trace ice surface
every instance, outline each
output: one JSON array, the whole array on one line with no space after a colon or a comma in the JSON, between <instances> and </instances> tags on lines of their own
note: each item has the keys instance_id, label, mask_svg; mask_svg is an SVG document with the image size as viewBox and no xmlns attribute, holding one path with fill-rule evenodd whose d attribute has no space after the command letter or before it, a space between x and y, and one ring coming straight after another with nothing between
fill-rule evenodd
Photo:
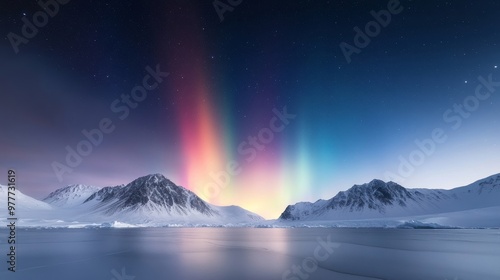
<instances>
[{"instance_id":1,"label":"ice surface","mask_svg":"<svg viewBox=\"0 0 500 280\"><path fill-rule=\"evenodd\" d=\"M17 273L8 272L5 263L0 271L0 279L52 280L65 279L79 280L98 279L117 279L113 272L135 277L134 280L150 279L201 280L241 280L302 279L285 272L295 266L311 280L359 280L376 279L399 280L435 280L439 279L482 280L500 280L500 230L441 230L373 229L317 228L312 229L234 228L133 228L124 229L103 228L81 229L23 229L18 232L17 254L19 259ZM327 256L322 260L315 259L318 267L307 272L302 266L315 258L317 249L320 256ZM330 254L322 245L329 242L335 245ZM7 231L0 229L0 238L6 240ZM7 252L6 243L0 243L0 252Z\"/></svg>"}]
</instances>

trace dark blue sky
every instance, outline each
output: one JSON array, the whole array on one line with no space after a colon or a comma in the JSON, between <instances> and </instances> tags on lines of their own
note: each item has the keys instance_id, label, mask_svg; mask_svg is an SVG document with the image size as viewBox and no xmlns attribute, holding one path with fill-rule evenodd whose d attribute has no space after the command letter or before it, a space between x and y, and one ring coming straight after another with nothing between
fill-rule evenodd
<instances>
[{"instance_id":1,"label":"dark blue sky","mask_svg":"<svg viewBox=\"0 0 500 280\"><path fill-rule=\"evenodd\" d=\"M292 202L330 197L356 183L363 183L375 178L394 180L408 187L448 188L465 184L498 172L500 125L499 80L500 48L500 3L496 1L375 1L244 1L219 16L212 1L68 1L31 37L22 39L23 16L30 22L42 8L34 1L5 0L0 5L0 29L3 39L0 48L0 124L1 172L14 167L18 172L21 191L38 198L66 184L81 183L101 186L125 183L145 174L159 172L216 204L239 204L270 218ZM76 151L78 143L87 140L81 130L95 130L103 119L109 120L114 128L73 167L67 164L67 146ZM146 67L156 70L170 73L133 108L122 99L150 73ZM242 170L215 195L206 193L206 186L232 161L238 162ZM355 47L356 26L365 32L367 24L380 30L347 61L339 45L343 42ZM273 131L272 141L262 143L270 121L285 106L293 116L282 131ZM384 14L388 7L398 10L384 27L376 22L371 11ZM256 136L264 148L250 144L250 136ZM273 207L261 206L264 196ZM123 118L125 104L130 114Z\"/></svg>"}]
</instances>

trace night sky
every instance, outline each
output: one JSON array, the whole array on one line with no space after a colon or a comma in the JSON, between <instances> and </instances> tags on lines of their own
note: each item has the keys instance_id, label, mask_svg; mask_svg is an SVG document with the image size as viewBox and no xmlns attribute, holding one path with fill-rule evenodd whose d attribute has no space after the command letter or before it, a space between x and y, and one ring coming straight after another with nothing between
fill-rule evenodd
<instances>
[{"instance_id":1,"label":"night sky","mask_svg":"<svg viewBox=\"0 0 500 280\"><path fill-rule=\"evenodd\" d=\"M313 1L204 1L194 0L162 1L59 1L59 10L45 17L36 1L3 0L0 6L0 94L0 179L5 185L8 168L17 169L19 190L36 198L42 198L55 189L74 183L102 186L123 184L146 174L160 173L217 205L236 204L268 218L277 218L289 203L331 198L339 191L377 178L396 181L406 187L451 188L467 184L500 171L500 68L500 1L400 1ZM34 14L39 25L36 32L25 27L28 38L23 35L23 17L32 24ZM84 155L68 164L66 155L79 149ZM83 129L93 135L93 143L83 134Z\"/></svg>"}]
</instances>

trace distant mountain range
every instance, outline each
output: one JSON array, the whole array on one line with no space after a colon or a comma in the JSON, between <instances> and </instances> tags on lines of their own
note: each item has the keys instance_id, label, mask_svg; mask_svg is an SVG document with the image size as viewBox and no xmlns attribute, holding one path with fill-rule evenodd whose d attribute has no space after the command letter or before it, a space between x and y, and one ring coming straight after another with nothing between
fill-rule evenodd
<instances>
[{"instance_id":1,"label":"distant mountain range","mask_svg":"<svg viewBox=\"0 0 500 280\"><path fill-rule=\"evenodd\" d=\"M469 227L500 227L500 174L491 176L466 186L449 190L433 189L408 189L396 183L374 180L366 184L355 185L346 191L341 191L331 199L312 202L301 202L288 206L277 220L266 221L260 216L237 206L215 206L201 199L193 192L175 184L160 174L152 174L135 179L129 184L102 188L84 185L70 185L52 192L42 202L26 195L17 190L16 195L17 212L22 223L32 226L53 226L72 227L108 225L123 226L262 226L270 227L277 226L396 226L415 222L419 225L427 223ZM3 206L7 196L7 187L0 185L0 202ZM7 218L5 213L0 212L0 220Z\"/></svg>"},{"instance_id":2,"label":"distant mountain range","mask_svg":"<svg viewBox=\"0 0 500 280\"><path fill-rule=\"evenodd\" d=\"M407 189L394 182L384 182L380 180L374 180L367 184L355 185L346 191L342 191L332 198L327 200L319 200L313 203L303 202L288 206L278 219L284 221L303 221L348 220L419 216L462 211L500 206L500 173L463 187L455 188L450 190L430 189Z\"/></svg>"}]
</instances>

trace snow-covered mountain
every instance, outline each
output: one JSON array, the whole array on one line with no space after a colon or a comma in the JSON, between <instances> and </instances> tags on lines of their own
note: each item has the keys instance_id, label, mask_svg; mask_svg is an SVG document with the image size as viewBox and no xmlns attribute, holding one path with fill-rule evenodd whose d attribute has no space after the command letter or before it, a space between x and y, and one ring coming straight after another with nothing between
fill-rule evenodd
<instances>
[{"instance_id":1,"label":"snow-covered mountain","mask_svg":"<svg viewBox=\"0 0 500 280\"><path fill-rule=\"evenodd\" d=\"M23 212L29 211L50 210L54 208L51 205L33 198L24 194L16 188L15 192L15 196L13 196L15 199L16 212L25 213ZM7 205L8 197L8 186L0 185L0 205L5 206L5 210ZM7 212L1 209L4 215Z\"/></svg>"},{"instance_id":2,"label":"snow-covered mountain","mask_svg":"<svg viewBox=\"0 0 500 280\"><path fill-rule=\"evenodd\" d=\"M45 202L58 207L71 207L76 206L81 204L94 193L101 189L95 186L90 186L78 184L70 185L66 187L57 190L51 193L45 198L42 200Z\"/></svg>"},{"instance_id":3,"label":"snow-covered mountain","mask_svg":"<svg viewBox=\"0 0 500 280\"><path fill-rule=\"evenodd\" d=\"M80 185L71 185L53 192L45 198L43 204L49 203L55 211L46 219L99 223L118 221L124 223L156 225L179 224L206 224L219 225L245 223L265 220L258 215L237 206L217 206L209 204L200 198L193 192L175 184L160 174L153 174L138 178L126 185L100 188L92 186Z\"/></svg>"},{"instance_id":4,"label":"snow-covered mountain","mask_svg":"<svg viewBox=\"0 0 500 280\"><path fill-rule=\"evenodd\" d=\"M328 200L319 200L314 203L302 202L287 207L280 217L280 221L337 220L368 219L377 218L416 216L463 211L489 207L500 206L500 173L463 187L448 190L432 189L407 189L394 182L384 182L380 180L374 180L369 183L361 185L355 185L346 191L339 192L336 196Z\"/></svg>"},{"instance_id":5,"label":"snow-covered mountain","mask_svg":"<svg viewBox=\"0 0 500 280\"><path fill-rule=\"evenodd\" d=\"M109 215L124 212L135 212L140 211L152 214L186 215L194 213L199 213L209 217L216 215L218 213L205 202L192 192L182 187L178 186L160 174L154 174L138 178L125 186L119 187L107 187L94 193L83 202L88 205L91 205L95 211L101 211Z\"/></svg>"}]
</instances>

